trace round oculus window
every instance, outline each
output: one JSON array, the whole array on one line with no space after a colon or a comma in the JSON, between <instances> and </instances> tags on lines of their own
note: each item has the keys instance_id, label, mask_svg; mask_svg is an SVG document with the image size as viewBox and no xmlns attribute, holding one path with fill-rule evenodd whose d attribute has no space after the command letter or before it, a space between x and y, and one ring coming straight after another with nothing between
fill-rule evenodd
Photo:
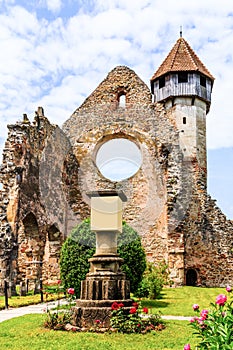
<instances>
[{"instance_id":1,"label":"round oculus window","mask_svg":"<svg viewBox=\"0 0 233 350\"><path fill-rule=\"evenodd\" d=\"M127 139L123 138L116 138L105 142L99 149L96 156L96 164L99 170L104 177L112 181L121 181L129 178L133 176L138 171L141 166L142 162L142 156L139 147L133 142Z\"/></svg>"}]
</instances>

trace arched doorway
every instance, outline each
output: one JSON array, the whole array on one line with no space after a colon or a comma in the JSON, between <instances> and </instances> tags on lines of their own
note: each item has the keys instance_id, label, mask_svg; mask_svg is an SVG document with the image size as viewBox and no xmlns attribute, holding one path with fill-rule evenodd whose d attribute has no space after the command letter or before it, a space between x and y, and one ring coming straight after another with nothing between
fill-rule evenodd
<instances>
[{"instance_id":1,"label":"arched doorway","mask_svg":"<svg viewBox=\"0 0 233 350\"><path fill-rule=\"evenodd\" d=\"M186 273L186 285L189 286L196 286L197 284L198 275L196 270L194 269L188 269Z\"/></svg>"}]
</instances>

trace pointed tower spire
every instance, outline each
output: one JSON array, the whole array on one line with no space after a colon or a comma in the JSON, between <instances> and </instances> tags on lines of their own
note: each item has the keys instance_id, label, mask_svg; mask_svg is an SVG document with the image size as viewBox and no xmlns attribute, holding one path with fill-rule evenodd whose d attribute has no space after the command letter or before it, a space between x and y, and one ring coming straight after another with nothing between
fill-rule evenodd
<instances>
[{"instance_id":1,"label":"pointed tower spire","mask_svg":"<svg viewBox=\"0 0 233 350\"><path fill-rule=\"evenodd\" d=\"M214 81L214 78L193 50L188 43L182 36L182 30L181 32L181 36L171 50L163 62L158 69L154 74L151 79L152 81L161 76L167 73L174 72L182 71L191 72L197 71L209 77L211 81Z\"/></svg>"},{"instance_id":2,"label":"pointed tower spire","mask_svg":"<svg viewBox=\"0 0 233 350\"><path fill-rule=\"evenodd\" d=\"M152 94L154 94L155 102L159 102L175 96L187 96L198 97L207 103L207 109L208 111L211 99L211 94L214 78L187 42L182 36L182 28L179 35L181 35L165 59L151 78L151 86Z\"/></svg>"},{"instance_id":3,"label":"pointed tower spire","mask_svg":"<svg viewBox=\"0 0 233 350\"><path fill-rule=\"evenodd\" d=\"M182 26L180 26L180 39L182 36Z\"/></svg>"}]
</instances>

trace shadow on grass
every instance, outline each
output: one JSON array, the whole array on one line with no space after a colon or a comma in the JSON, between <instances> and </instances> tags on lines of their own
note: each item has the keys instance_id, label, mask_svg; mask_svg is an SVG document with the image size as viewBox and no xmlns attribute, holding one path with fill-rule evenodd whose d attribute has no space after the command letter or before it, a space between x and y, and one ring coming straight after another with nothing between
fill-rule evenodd
<instances>
[{"instance_id":1,"label":"shadow on grass","mask_svg":"<svg viewBox=\"0 0 233 350\"><path fill-rule=\"evenodd\" d=\"M155 308L166 308L169 304L170 303L160 300L143 300L142 302L142 306L145 307L152 308L150 307Z\"/></svg>"}]
</instances>

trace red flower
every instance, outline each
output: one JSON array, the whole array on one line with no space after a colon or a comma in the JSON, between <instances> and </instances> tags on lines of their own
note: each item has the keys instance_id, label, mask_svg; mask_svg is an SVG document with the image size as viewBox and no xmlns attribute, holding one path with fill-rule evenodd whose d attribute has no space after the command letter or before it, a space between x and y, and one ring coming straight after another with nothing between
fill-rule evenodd
<instances>
[{"instance_id":1,"label":"red flower","mask_svg":"<svg viewBox=\"0 0 233 350\"><path fill-rule=\"evenodd\" d=\"M114 310L118 310L119 308L119 304L116 302L115 302L111 305L111 309Z\"/></svg>"},{"instance_id":2,"label":"red flower","mask_svg":"<svg viewBox=\"0 0 233 350\"><path fill-rule=\"evenodd\" d=\"M148 314L148 308L146 307L144 307L142 311L144 312L142 313Z\"/></svg>"},{"instance_id":3,"label":"red flower","mask_svg":"<svg viewBox=\"0 0 233 350\"><path fill-rule=\"evenodd\" d=\"M95 321L96 324L100 324L102 322L98 319L96 320Z\"/></svg>"},{"instance_id":4,"label":"red flower","mask_svg":"<svg viewBox=\"0 0 233 350\"><path fill-rule=\"evenodd\" d=\"M132 307L129 312L131 314L135 314L137 312L137 308L136 307Z\"/></svg>"},{"instance_id":5,"label":"red flower","mask_svg":"<svg viewBox=\"0 0 233 350\"><path fill-rule=\"evenodd\" d=\"M118 304L119 308L120 308L124 307L124 304L122 303L120 303Z\"/></svg>"},{"instance_id":6,"label":"red flower","mask_svg":"<svg viewBox=\"0 0 233 350\"><path fill-rule=\"evenodd\" d=\"M218 304L220 306L224 306L224 305L227 300L227 299L226 295L222 294L219 294L216 298L216 304Z\"/></svg>"},{"instance_id":7,"label":"red flower","mask_svg":"<svg viewBox=\"0 0 233 350\"><path fill-rule=\"evenodd\" d=\"M132 305L134 307L137 309L138 309L139 305L137 302L133 302Z\"/></svg>"},{"instance_id":8,"label":"red flower","mask_svg":"<svg viewBox=\"0 0 233 350\"><path fill-rule=\"evenodd\" d=\"M68 294L73 295L74 295L75 291L74 292L74 288L68 288L67 291Z\"/></svg>"},{"instance_id":9,"label":"red flower","mask_svg":"<svg viewBox=\"0 0 233 350\"><path fill-rule=\"evenodd\" d=\"M57 284L61 284L61 280L57 280Z\"/></svg>"}]
</instances>

